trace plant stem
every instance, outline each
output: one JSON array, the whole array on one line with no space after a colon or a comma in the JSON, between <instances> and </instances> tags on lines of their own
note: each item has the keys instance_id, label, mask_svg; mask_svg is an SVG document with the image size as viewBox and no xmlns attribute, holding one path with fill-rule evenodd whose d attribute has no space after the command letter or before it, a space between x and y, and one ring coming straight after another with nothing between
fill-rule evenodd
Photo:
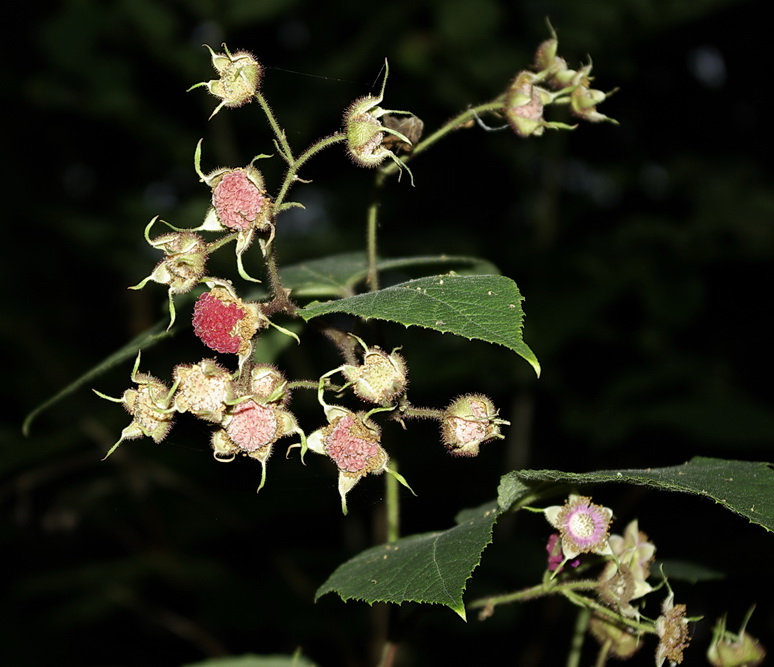
<instances>
[{"instance_id":1,"label":"plant stem","mask_svg":"<svg viewBox=\"0 0 774 667\"><path fill-rule=\"evenodd\" d=\"M548 581L535 586L511 593L498 596L494 596L473 601L467 606L470 608L478 608L483 607L492 608L500 604L529 600L552 594L562 594L566 595L574 590L592 590L596 588L598 584L595 580L581 580L558 583L554 580L548 580ZM579 596L580 599L586 599Z\"/></svg>"},{"instance_id":2,"label":"plant stem","mask_svg":"<svg viewBox=\"0 0 774 667\"><path fill-rule=\"evenodd\" d=\"M581 652L586 631L588 627L590 616L590 611L584 608L579 610L576 620L570 650L567 661L566 667L576 667L580 664Z\"/></svg>"},{"instance_id":3,"label":"plant stem","mask_svg":"<svg viewBox=\"0 0 774 667\"><path fill-rule=\"evenodd\" d=\"M404 163L409 161L426 150L446 135L473 120L483 113L501 110L504 104L500 98L496 99L467 109L451 119L436 131L418 143L411 152L400 158ZM393 161L380 168L377 178L385 179L399 170L399 165Z\"/></svg>"},{"instance_id":4,"label":"plant stem","mask_svg":"<svg viewBox=\"0 0 774 667\"><path fill-rule=\"evenodd\" d=\"M399 486L398 481L394 475L388 474L383 476L385 477L385 506L387 530L387 543L397 541L400 535L400 509ZM390 466L394 473L398 471L397 463L395 459L390 459Z\"/></svg>"},{"instance_id":5,"label":"plant stem","mask_svg":"<svg viewBox=\"0 0 774 667\"><path fill-rule=\"evenodd\" d=\"M346 140L346 134L339 132L320 139L311 145L292 162L290 163L281 188L274 202L275 211L280 212L282 209L282 204L292 182L298 180L296 174L302 165L318 152L329 146Z\"/></svg>"},{"instance_id":6,"label":"plant stem","mask_svg":"<svg viewBox=\"0 0 774 667\"><path fill-rule=\"evenodd\" d=\"M282 156L289 165L292 165L293 159L292 151L288 142L284 131L279 125L275 117L271 108L263 95L260 91L256 91L255 96L265 114L270 125L278 141Z\"/></svg>"},{"instance_id":7,"label":"plant stem","mask_svg":"<svg viewBox=\"0 0 774 667\"><path fill-rule=\"evenodd\" d=\"M367 248L368 264L367 285L369 291L375 291L379 289L377 265L378 258L377 251L377 241L378 211L379 203L377 195L378 191L381 190L381 183L377 175L374 198L368 208L367 219Z\"/></svg>"}]
</instances>

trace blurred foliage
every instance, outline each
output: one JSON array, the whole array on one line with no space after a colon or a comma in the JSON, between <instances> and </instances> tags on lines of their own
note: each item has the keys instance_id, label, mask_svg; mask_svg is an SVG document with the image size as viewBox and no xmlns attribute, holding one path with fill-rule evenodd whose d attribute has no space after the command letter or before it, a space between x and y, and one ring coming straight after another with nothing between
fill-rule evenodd
<instances>
[{"instance_id":1,"label":"blurred foliage","mask_svg":"<svg viewBox=\"0 0 774 667\"><path fill-rule=\"evenodd\" d=\"M383 256L439 254L479 255L495 263L525 294L525 338L544 368L537 382L523 360L503 349L428 332L387 326L371 333L387 347L401 344L411 370L413 401L440 407L460 391L488 392L513 424L507 442L488 445L477 460L449 460L427 423L385 433L418 497L404 500L404 533L449 527L457 510L493 499L500 473L521 467L585 470L679 464L695 454L770 461L774 427L765 317L774 251L772 145L761 89L771 62L764 0L525 2L442 0L372 4L278 0L66 0L21 6L0 71L4 106L11 115L4 132L7 229L23 230L3 244L4 295L0 325L7 371L0 450L2 550L10 559L3 596L0 659L8 665L171 665L224 655L292 653L298 647L316 664L349 666L375 664L389 613L400 629L402 665L440 664L469 651L483 664L505 658L518 665L558 665L569 641L573 615L547 602L514 608L464 626L449 610L368 607L327 599L312 605L314 590L342 561L378 541L380 482L362 483L352 495L348 518L339 517L335 473L320 461L270 460L267 486L255 497L259 471L249 460L222 467L211 460L206 430L182 419L162 447L146 440L127 443L105 464L99 460L127 422L127 415L83 390L41 417L28 440L19 434L23 415L165 315L164 289L127 292L158 260L142 239L142 227L157 213L179 227L198 225L209 198L192 169L195 141L204 136L203 168L246 164L256 153L271 152L270 134L256 108L247 107L206 120L216 101L188 87L213 75L203 42L252 50L267 67L264 90L296 150L340 126L342 109L377 83L385 55L392 66L384 105L416 112L430 130L464 106L495 96L530 59L550 17L568 61L578 64L592 54L599 89L622 88L603 109L621 122L522 141L507 132L461 131L411 165L418 187L390 183L381 211ZM621 488L600 499L624 521L637 516L664 558L699 561L728 579L677 590L692 615L706 615L693 636L699 652L720 613L738 617L757 600L751 633L774 637L774 607L759 594L772 587L771 575L750 554L768 553L771 536L696 500ZM280 219L278 243L284 263L361 248L373 173L355 169L340 151L330 150L304 167L301 177L313 180L292 193L308 207ZM540 573L545 526L519 518L519 533L505 525L468 588L476 595L518 586ZM306 341L277 360L292 376L311 377L340 362L323 342ZM150 371L167 378L172 364L202 357L199 341L180 335L143 355ZM120 395L132 370L131 361L102 378L99 390ZM283 175L276 160L262 162L270 189ZM298 395L297 410L313 409L313 397ZM649 649L634 659L650 665ZM410 455L396 446L411 438ZM227 257L216 270L234 270Z\"/></svg>"}]
</instances>

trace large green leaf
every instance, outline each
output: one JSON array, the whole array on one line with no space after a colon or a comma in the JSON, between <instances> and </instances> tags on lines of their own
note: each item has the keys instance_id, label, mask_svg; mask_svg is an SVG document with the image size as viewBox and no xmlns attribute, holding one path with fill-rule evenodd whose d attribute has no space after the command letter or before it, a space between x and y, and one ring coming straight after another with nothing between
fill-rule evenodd
<instances>
[{"instance_id":1,"label":"large green leaf","mask_svg":"<svg viewBox=\"0 0 774 667\"><path fill-rule=\"evenodd\" d=\"M496 503L463 514L461 523L448 530L410 536L387 544L369 549L341 565L317 591L315 600L330 592L335 592L344 600L355 599L369 603L380 602L396 603L411 602L447 605L465 620L465 610L462 598L466 583L480 561L482 552L491 541L492 529L498 514Z\"/></svg>"},{"instance_id":2,"label":"large green leaf","mask_svg":"<svg viewBox=\"0 0 774 667\"><path fill-rule=\"evenodd\" d=\"M409 326L414 325L502 345L514 351L530 363L539 376L540 366L534 354L522 339L522 330L524 314L521 305L523 299L515 283L509 278L498 275L477 275L473 276L443 275L416 279L377 291L323 303L315 302L302 309L299 314L306 320L332 313L346 313L367 319L372 318L396 322Z\"/></svg>"},{"instance_id":3,"label":"large green leaf","mask_svg":"<svg viewBox=\"0 0 774 667\"><path fill-rule=\"evenodd\" d=\"M341 298L354 295L355 286L364 280L368 272L368 263L366 254L361 252L352 252L306 261L281 269L281 278L285 287L291 289L293 297L318 298ZM423 269L425 274L429 268L432 272L453 270L460 274L495 274L499 272L493 264L481 258L462 256L443 256L424 256L384 259L377 261L377 269L382 273L392 271L407 271L411 269Z\"/></svg>"},{"instance_id":4,"label":"large green leaf","mask_svg":"<svg viewBox=\"0 0 774 667\"><path fill-rule=\"evenodd\" d=\"M536 482L546 482L578 485L617 482L648 486L664 490L690 493L708 498L770 531L774 530L774 470L771 463L696 457L685 464L662 468L634 470L614 470L585 473L571 473L553 470L523 470L509 473L502 478L500 486L501 509L505 509L513 501L507 496L515 491L514 497L519 498L523 495L524 484L532 485Z\"/></svg>"}]
</instances>

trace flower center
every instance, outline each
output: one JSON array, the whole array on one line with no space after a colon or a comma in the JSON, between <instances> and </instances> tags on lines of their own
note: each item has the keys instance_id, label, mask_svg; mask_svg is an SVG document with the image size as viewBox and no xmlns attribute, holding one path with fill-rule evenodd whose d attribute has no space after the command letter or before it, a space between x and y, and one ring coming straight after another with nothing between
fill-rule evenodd
<instances>
[{"instance_id":1,"label":"flower center","mask_svg":"<svg viewBox=\"0 0 774 667\"><path fill-rule=\"evenodd\" d=\"M596 526L591 514L584 512L577 512L570 519L568 528L572 535L578 539L587 539L593 537L596 530Z\"/></svg>"}]
</instances>

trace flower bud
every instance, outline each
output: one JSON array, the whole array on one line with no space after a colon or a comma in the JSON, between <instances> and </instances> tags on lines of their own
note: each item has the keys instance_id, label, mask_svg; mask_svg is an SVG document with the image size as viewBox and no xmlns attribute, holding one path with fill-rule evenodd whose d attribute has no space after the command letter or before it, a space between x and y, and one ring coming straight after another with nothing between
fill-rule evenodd
<instances>
[{"instance_id":1,"label":"flower bud","mask_svg":"<svg viewBox=\"0 0 774 667\"><path fill-rule=\"evenodd\" d=\"M183 364L176 366L173 372L173 377L177 384L173 404L178 412L189 412L202 419L216 423L221 423L227 406L226 402L233 397L233 386L231 373L212 359L205 359L194 365Z\"/></svg>"},{"instance_id":2,"label":"flower bud","mask_svg":"<svg viewBox=\"0 0 774 667\"><path fill-rule=\"evenodd\" d=\"M726 619L724 617L718 620L713 631L713 639L707 652L707 658L712 667L755 667L763 663L766 656L766 651L759 641L745 632L746 620L738 634L726 630Z\"/></svg>"},{"instance_id":3,"label":"flower bud","mask_svg":"<svg viewBox=\"0 0 774 667\"><path fill-rule=\"evenodd\" d=\"M188 91L198 87L206 87L211 94L222 100L210 116L211 119L223 107L238 107L250 101L259 88L262 72L262 66L251 54L245 51L238 51L232 55L224 45L225 54L216 54L208 45L204 45L210 52L213 66L219 75L218 79L200 83L193 86Z\"/></svg>"},{"instance_id":4,"label":"flower bud","mask_svg":"<svg viewBox=\"0 0 774 667\"><path fill-rule=\"evenodd\" d=\"M265 326L265 322L261 319L258 304L247 304L224 288L216 287L204 293L198 298L194 308L193 323L194 332L206 346L218 352L238 354L242 358L249 354L253 337L261 326Z\"/></svg>"},{"instance_id":5,"label":"flower bud","mask_svg":"<svg viewBox=\"0 0 774 667\"><path fill-rule=\"evenodd\" d=\"M527 71L522 71L516 77L509 87L505 94L503 110L507 120L516 134L521 137L538 136L542 135L546 127L553 128L570 128L562 123L550 123L544 120L543 115L544 106L552 101L552 95L546 90L534 84L537 75Z\"/></svg>"},{"instance_id":6,"label":"flower bud","mask_svg":"<svg viewBox=\"0 0 774 667\"><path fill-rule=\"evenodd\" d=\"M615 124L619 123L615 120L596 111L596 106L602 102L608 97L616 91L614 90L608 93L588 87L588 80L574 89L570 95L570 108L573 115L584 120L591 122L602 122L606 121Z\"/></svg>"},{"instance_id":7,"label":"flower bud","mask_svg":"<svg viewBox=\"0 0 774 667\"><path fill-rule=\"evenodd\" d=\"M256 364L250 370L248 377L248 393L263 403L277 403L282 405L287 404L290 398L290 392L287 388L287 381L283 373L274 366L270 364Z\"/></svg>"},{"instance_id":8,"label":"flower bud","mask_svg":"<svg viewBox=\"0 0 774 667\"><path fill-rule=\"evenodd\" d=\"M445 409L442 421L442 440L452 455L472 457L478 455L480 444L493 439L503 439L500 430L500 425L508 425L508 422L497 417L498 412L489 398L480 394L463 395L456 399Z\"/></svg>"},{"instance_id":9,"label":"flower bud","mask_svg":"<svg viewBox=\"0 0 774 667\"><path fill-rule=\"evenodd\" d=\"M343 116L343 122L347 153L356 164L365 167L376 167L388 157L393 160L400 169L405 169L412 175L407 166L383 142L386 135L393 135L410 146L412 141L399 131L383 124L380 119L387 114L403 114L408 112L383 109L380 105L383 100L389 68L385 60L385 76L379 96L369 95L357 99L348 107Z\"/></svg>"},{"instance_id":10,"label":"flower bud","mask_svg":"<svg viewBox=\"0 0 774 667\"><path fill-rule=\"evenodd\" d=\"M343 374L352 385L354 393L365 401L381 405L390 402L405 392L407 383L407 369L403 357L394 351L389 355L378 347L364 347L365 351L362 365L357 366L345 365L342 369Z\"/></svg>"}]
</instances>

